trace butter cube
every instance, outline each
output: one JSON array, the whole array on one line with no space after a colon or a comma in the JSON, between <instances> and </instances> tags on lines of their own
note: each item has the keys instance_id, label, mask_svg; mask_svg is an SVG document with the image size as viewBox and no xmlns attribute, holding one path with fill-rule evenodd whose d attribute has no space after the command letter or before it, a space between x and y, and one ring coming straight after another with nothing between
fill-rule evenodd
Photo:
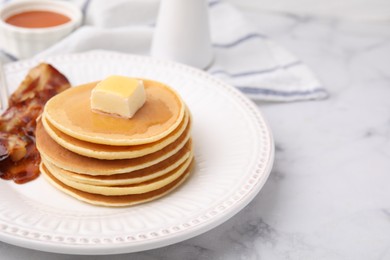
<instances>
[{"instance_id":1,"label":"butter cube","mask_svg":"<svg viewBox=\"0 0 390 260\"><path fill-rule=\"evenodd\" d=\"M121 76L110 76L98 83L92 91L90 100L91 102L91 109L97 111L115 115L126 118L132 118L137 111L142 107L145 102L146 98L143 82L142 80Z\"/></svg>"}]
</instances>

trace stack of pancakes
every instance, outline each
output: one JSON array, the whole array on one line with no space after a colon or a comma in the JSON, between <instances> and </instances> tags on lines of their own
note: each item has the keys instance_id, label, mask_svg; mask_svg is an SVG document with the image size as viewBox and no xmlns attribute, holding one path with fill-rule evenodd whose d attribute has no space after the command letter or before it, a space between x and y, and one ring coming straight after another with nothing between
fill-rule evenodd
<instances>
[{"instance_id":1,"label":"stack of pancakes","mask_svg":"<svg viewBox=\"0 0 390 260\"><path fill-rule=\"evenodd\" d=\"M190 174L193 158L193 152L190 133L191 127L191 119L189 111L181 99L172 89L161 83L149 80L144 80L146 96L146 102L131 120L92 111L90 107L90 94L96 83L87 84L69 89L49 100L37 125L36 134L36 144L42 159L40 167L41 171L54 186L66 193L78 199L95 205L114 206L121 206L132 205L152 200L164 195L180 185Z\"/></svg>"}]
</instances>

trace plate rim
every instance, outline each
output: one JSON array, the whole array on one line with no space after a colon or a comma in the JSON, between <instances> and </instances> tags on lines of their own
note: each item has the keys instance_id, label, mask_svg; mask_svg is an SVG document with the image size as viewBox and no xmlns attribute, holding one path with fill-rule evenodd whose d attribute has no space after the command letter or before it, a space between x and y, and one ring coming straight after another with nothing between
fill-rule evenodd
<instances>
[{"instance_id":1,"label":"plate rim","mask_svg":"<svg viewBox=\"0 0 390 260\"><path fill-rule=\"evenodd\" d=\"M183 230L179 230L171 235L144 240L132 241L119 241L118 243L96 244L86 244L82 245L73 243L60 243L51 239L45 240L34 239L27 237L20 233L17 227L7 224L0 220L0 240L7 243L23 247L47 252L71 254L86 255L104 255L135 252L163 247L180 242L199 235L208 231L218 226L232 217L249 204L262 188L267 180L273 166L274 156L275 150L273 136L268 122L261 112L253 102L238 90L227 83L201 70L171 61L163 60L146 56L107 51L90 51L88 52L56 55L45 58L36 58L20 61L5 65L5 74L19 70L24 70L40 62L62 61L60 60L100 57L100 58L108 56L124 59L142 59L146 61L161 63L187 70L194 75L198 74L218 84L225 88L239 100L240 105L245 105L248 110L252 113L251 117L257 118L266 129L269 144L268 157L268 161L260 163L263 167L255 169L261 176L252 188L245 193L237 202L230 207L202 222L198 225L193 226L189 232L183 232Z\"/></svg>"}]
</instances>

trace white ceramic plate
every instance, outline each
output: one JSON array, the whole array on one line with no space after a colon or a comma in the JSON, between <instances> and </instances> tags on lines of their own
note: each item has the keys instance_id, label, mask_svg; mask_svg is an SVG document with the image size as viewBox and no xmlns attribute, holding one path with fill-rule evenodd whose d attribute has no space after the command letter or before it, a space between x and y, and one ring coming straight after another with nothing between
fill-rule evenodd
<instances>
[{"instance_id":1,"label":"white ceramic plate","mask_svg":"<svg viewBox=\"0 0 390 260\"><path fill-rule=\"evenodd\" d=\"M196 163L193 174L179 189L156 201L136 206L123 208L112 208L98 207L83 203L55 189L43 177L23 185L17 185L12 182L0 180L0 240L20 246L45 251L74 254L111 254L140 251L164 246L184 240L205 232L227 220L249 203L259 191L265 182L272 167L274 147L269 127L255 105L232 87L217 79L201 71L180 64L144 57L97 51L87 53L58 56L46 60L67 76L73 85L99 80L109 75L116 74L149 78L167 83L178 91L188 105L193 115L193 135ZM29 60L11 64L5 67L7 81L13 91L25 76L28 70L40 61Z\"/></svg>"}]
</instances>

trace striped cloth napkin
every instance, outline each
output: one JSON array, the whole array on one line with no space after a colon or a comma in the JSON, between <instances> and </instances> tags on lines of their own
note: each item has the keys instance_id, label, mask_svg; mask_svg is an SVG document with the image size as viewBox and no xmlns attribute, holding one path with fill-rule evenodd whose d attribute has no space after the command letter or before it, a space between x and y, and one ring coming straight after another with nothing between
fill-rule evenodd
<instances>
[{"instance_id":1,"label":"striped cloth napkin","mask_svg":"<svg viewBox=\"0 0 390 260\"><path fill-rule=\"evenodd\" d=\"M253 100L278 101L294 101L326 98L328 94L319 81L305 64L285 49L261 33L244 18L242 14L231 5L222 1L209 1L209 10L212 42L215 54L215 59L212 65L207 69L209 73L218 77L236 87ZM64 39L38 55L38 58L60 54L87 51L95 49L109 50L137 54L148 55L155 25L155 21L158 10L158 0L120 0L110 1L88 0L72 0L82 7L85 17L84 25Z\"/></svg>"}]
</instances>

